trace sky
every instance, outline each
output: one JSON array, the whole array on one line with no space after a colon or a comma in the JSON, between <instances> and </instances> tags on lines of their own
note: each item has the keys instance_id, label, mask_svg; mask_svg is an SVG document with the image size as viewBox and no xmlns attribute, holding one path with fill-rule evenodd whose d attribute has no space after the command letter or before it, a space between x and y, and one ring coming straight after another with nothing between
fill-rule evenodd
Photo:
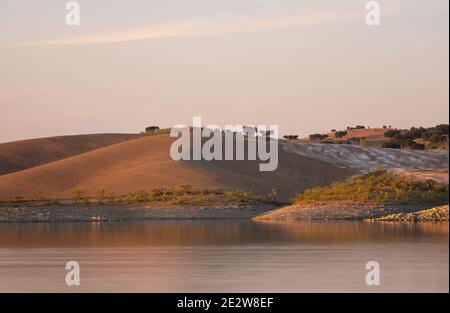
<instances>
[{"instance_id":1,"label":"sky","mask_svg":"<svg viewBox=\"0 0 450 313\"><path fill-rule=\"evenodd\" d=\"M297 134L301 136L360 124L372 127L387 125L402 128L448 123L449 107L449 43L448 39L449 5L448 0L380 0L381 26L367 26L365 0L103 0L80 0L80 26L66 25L66 0L0 0L0 142L60 135L119 132L136 133L151 125L170 127L180 124L192 124L193 116L200 116L204 124L228 124L279 125L279 134Z\"/></svg>"}]
</instances>

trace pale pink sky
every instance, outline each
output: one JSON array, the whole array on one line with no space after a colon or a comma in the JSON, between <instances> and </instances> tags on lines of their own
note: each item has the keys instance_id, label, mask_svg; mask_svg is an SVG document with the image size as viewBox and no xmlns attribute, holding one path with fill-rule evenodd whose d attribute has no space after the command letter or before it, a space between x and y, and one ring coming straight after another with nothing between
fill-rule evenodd
<instances>
[{"instance_id":1,"label":"pale pink sky","mask_svg":"<svg viewBox=\"0 0 450 313\"><path fill-rule=\"evenodd\" d=\"M145 1L81 0L81 26L71 28L65 24L65 0L0 0L0 142L54 135L107 132L138 132L148 125L172 126L176 124L190 124L193 116L201 116L206 124L279 124L281 134L290 133L303 135L359 124L375 127L390 123L396 127L427 126L448 122L449 107L448 88L449 67L448 32L449 12L447 0L381 0L381 26L370 27L365 24L365 0L226 0L161 0Z\"/></svg>"}]
</instances>

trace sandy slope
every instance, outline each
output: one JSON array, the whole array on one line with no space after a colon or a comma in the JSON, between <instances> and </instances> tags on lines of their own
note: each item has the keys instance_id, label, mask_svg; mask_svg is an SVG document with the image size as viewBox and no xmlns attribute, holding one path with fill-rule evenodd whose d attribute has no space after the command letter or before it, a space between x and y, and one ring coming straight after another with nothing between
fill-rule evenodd
<instances>
[{"instance_id":1,"label":"sandy slope","mask_svg":"<svg viewBox=\"0 0 450 313\"><path fill-rule=\"evenodd\" d=\"M18 141L0 144L0 175L18 171L36 166L58 160L89 151L134 138L138 136L134 134L95 134L91 135L60 136L56 137L42 138Z\"/></svg>"},{"instance_id":2,"label":"sandy slope","mask_svg":"<svg viewBox=\"0 0 450 313\"><path fill-rule=\"evenodd\" d=\"M94 195L97 189L102 188L117 195L155 187L168 187L183 184L189 184L198 188L215 188L234 189L239 188L253 191L259 194L266 194L276 187L280 200L284 200L308 187L327 184L353 175L355 171L351 169L340 168L328 163L280 150L280 160L278 169L273 172L258 172L258 163L251 161L187 161L175 162L170 158L169 149L173 139L166 136L151 136L131 140L68 158L10 174L0 176L0 199L11 199L17 196L31 197L35 192L42 192L46 197L59 198L70 197L75 187Z\"/></svg>"}]
</instances>

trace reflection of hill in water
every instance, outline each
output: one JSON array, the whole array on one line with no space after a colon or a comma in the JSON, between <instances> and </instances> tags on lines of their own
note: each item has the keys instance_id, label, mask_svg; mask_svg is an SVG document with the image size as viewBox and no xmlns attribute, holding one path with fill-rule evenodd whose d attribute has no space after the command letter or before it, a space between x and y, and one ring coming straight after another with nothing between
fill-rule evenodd
<instances>
[{"instance_id":1,"label":"reflection of hill in water","mask_svg":"<svg viewBox=\"0 0 450 313\"><path fill-rule=\"evenodd\" d=\"M448 223L439 224L425 223L380 223L346 222L262 222L257 223L246 221L149 221L140 222L93 224L78 223L72 224L67 223L55 224L0 224L0 248L17 246L38 247L51 247L78 246L82 247L153 246L177 246L226 244L265 244L320 243L381 242L424 241L431 240L448 241Z\"/></svg>"}]
</instances>

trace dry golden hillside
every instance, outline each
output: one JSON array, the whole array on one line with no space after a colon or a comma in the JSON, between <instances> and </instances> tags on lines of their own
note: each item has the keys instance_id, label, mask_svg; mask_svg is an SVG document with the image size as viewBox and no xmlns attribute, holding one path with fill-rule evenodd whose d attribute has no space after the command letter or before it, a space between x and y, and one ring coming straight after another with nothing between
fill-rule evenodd
<instances>
[{"instance_id":1,"label":"dry golden hillside","mask_svg":"<svg viewBox=\"0 0 450 313\"><path fill-rule=\"evenodd\" d=\"M80 189L92 195L99 189L105 189L107 193L124 194L157 187L169 187L187 183L196 188L247 189L259 194L269 193L274 187L277 191L279 200L285 200L308 187L323 185L351 176L356 171L338 167L329 163L298 155L280 149L279 166L275 172L260 172L256 161L184 161L176 162L171 159L169 153L170 146L174 139L162 135L137 138L67 158L13 173L0 176L0 199L9 200L19 196L29 198L39 192L47 198L66 198L71 196L74 189Z\"/></svg>"},{"instance_id":2,"label":"dry golden hillside","mask_svg":"<svg viewBox=\"0 0 450 313\"><path fill-rule=\"evenodd\" d=\"M15 172L72 156L90 151L138 137L134 134L94 134L92 135L85 135L63 136L45 138L31 139L0 144L0 175Z\"/></svg>"}]
</instances>

